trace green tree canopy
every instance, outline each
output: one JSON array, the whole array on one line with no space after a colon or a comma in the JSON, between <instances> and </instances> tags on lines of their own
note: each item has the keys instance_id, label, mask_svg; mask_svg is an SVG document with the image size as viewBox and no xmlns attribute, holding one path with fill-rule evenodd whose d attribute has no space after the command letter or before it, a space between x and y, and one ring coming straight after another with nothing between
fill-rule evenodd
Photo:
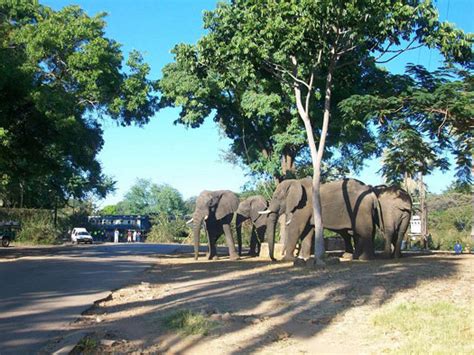
<instances>
[{"instance_id":1,"label":"green tree canopy","mask_svg":"<svg viewBox=\"0 0 474 355\"><path fill-rule=\"evenodd\" d=\"M472 182L471 170L473 146L472 118L474 114L473 76L469 64L464 67L449 65L431 73L421 66L409 65L405 76L389 76L389 80L403 82L396 91L390 93L385 97L372 95L354 96L340 104L341 108L348 116L369 116L378 127L380 144L384 147L384 162L382 173L390 183L399 184L405 175L412 176L419 172L425 175L430 173L435 169L447 170L450 166L445 154L452 153L456 161L456 185L458 189L469 189Z\"/></svg>"},{"instance_id":2,"label":"green tree canopy","mask_svg":"<svg viewBox=\"0 0 474 355\"><path fill-rule=\"evenodd\" d=\"M184 216L187 212L182 196L178 190L167 184L154 184L151 180L143 179L138 179L136 182L125 195L123 200L116 205L116 212L124 214L156 214L163 215L169 218Z\"/></svg>"},{"instance_id":3,"label":"green tree canopy","mask_svg":"<svg viewBox=\"0 0 474 355\"><path fill-rule=\"evenodd\" d=\"M179 44L173 50L175 61L165 66L163 70L163 77L159 82L159 87L162 94L160 105L164 107L181 107L180 115L175 122L195 128L200 126L206 118L211 116L228 138L232 140L230 150L225 156L227 160L246 167L253 174L273 177L277 180L290 177L305 176L310 170L311 162L303 124L298 115L292 89L271 72L256 66L244 56L222 58L222 42L211 33L200 39L196 45ZM380 71L372 62L361 60L359 66L342 68L337 74L339 89L332 104L334 128L329 134L324 171L341 176L347 173L351 169L356 171L361 168L363 160L377 152L373 136L362 121L347 120L343 122L336 103L352 94L373 92L375 86L379 86ZM320 114L325 100L318 94L318 100L312 108L315 115ZM324 86L324 80L319 80L317 84L321 91ZM205 26L210 26L210 17L205 17ZM320 131L315 126L315 134Z\"/></svg>"},{"instance_id":4,"label":"green tree canopy","mask_svg":"<svg viewBox=\"0 0 474 355\"><path fill-rule=\"evenodd\" d=\"M100 117L109 117L122 125L145 124L156 110L156 99L153 93L155 84L147 78L150 69L138 52L133 52L128 56L126 69L122 67L124 58L119 44L105 36L105 13L89 16L77 6L69 6L57 11L36 2L1 1L0 9L0 196L7 204L28 207L47 207L53 203L67 201L70 197L81 198L88 194L104 197L114 186L113 181L102 173L101 166L96 157L103 145Z\"/></svg>"}]
</instances>

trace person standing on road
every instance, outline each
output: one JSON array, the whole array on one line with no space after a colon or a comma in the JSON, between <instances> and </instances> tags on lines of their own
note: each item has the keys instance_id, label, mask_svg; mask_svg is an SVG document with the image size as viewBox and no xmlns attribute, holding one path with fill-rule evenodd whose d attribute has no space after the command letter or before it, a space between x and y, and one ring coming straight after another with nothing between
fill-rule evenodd
<instances>
[{"instance_id":1,"label":"person standing on road","mask_svg":"<svg viewBox=\"0 0 474 355\"><path fill-rule=\"evenodd\" d=\"M135 229L133 232L133 241L134 243L137 242L137 232Z\"/></svg>"},{"instance_id":2,"label":"person standing on road","mask_svg":"<svg viewBox=\"0 0 474 355\"><path fill-rule=\"evenodd\" d=\"M127 242L130 243L131 243L132 239L132 234L131 230L128 230L127 235Z\"/></svg>"},{"instance_id":3,"label":"person standing on road","mask_svg":"<svg viewBox=\"0 0 474 355\"><path fill-rule=\"evenodd\" d=\"M136 235L137 241L137 242L141 242L141 231L139 231L141 230L137 231L137 237Z\"/></svg>"},{"instance_id":4,"label":"person standing on road","mask_svg":"<svg viewBox=\"0 0 474 355\"><path fill-rule=\"evenodd\" d=\"M114 243L118 243L119 241L119 233L118 229L115 229L114 234Z\"/></svg>"}]
</instances>

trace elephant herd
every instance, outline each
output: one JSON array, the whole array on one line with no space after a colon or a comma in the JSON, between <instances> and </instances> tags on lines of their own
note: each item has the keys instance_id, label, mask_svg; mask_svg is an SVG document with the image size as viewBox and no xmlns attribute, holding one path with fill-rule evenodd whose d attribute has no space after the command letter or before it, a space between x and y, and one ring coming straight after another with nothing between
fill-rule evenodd
<instances>
[{"instance_id":1,"label":"elephant herd","mask_svg":"<svg viewBox=\"0 0 474 355\"><path fill-rule=\"evenodd\" d=\"M312 180L308 178L286 180L279 183L269 203L261 196L252 196L240 202L238 197L232 192L227 190L211 191L204 191L198 196L194 213L189 223L193 223L194 250L195 260L198 256L201 226L204 225L208 239L208 260L217 257L217 240L224 233L231 261L238 259L242 251L242 243L241 228L244 221L251 220L252 226L249 255L256 256L260 254L260 246L266 236L268 242L270 258L275 261L274 253L275 235L277 223L281 216L285 221L282 234L283 246L283 260L293 260L298 241L300 244L298 258L306 260L310 257L314 232L314 223L312 203ZM384 256L397 258L401 256L401 242L408 228L412 209L412 202L408 193L401 188L383 185L373 187L354 179L344 179L323 184L320 190L323 227L340 235L345 241L345 255L355 259L371 259L375 256L374 239L377 226L383 234L385 241ZM238 250L236 250L232 233L232 223L235 212Z\"/></svg>"}]
</instances>

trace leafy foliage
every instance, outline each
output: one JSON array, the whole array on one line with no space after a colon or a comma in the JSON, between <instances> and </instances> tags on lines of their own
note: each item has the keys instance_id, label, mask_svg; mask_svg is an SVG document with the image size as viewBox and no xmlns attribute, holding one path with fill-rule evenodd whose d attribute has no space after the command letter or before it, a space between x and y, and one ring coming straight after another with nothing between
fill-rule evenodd
<instances>
[{"instance_id":1,"label":"leafy foliage","mask_svg":"<svg viewBox=\"0 0 474 355\"><path fill-rule=\"evenodd\" d=\"M125 195L123 200L115 206L115 212L122 214L154 214L171 218L183 217L187 212L185 204L179 191L169 185L165 184L158 185L147 179L137 179L136 182Z\"/></svg>"},{"instance_id":2,"label":"leafy foliage","mask_svg":"<svg viewBox=\"0 0 474 355\"><path fill-rule=\"evenodd\" d=\"M454 66L448 66L431 73L421 66L409 65L405 76L387 76L387 82L397 83L386 93L387 97L374 95L354 96L339 105L348 117L363 116L372 118L372 122L378 126L380 144L384 149L384 166L381 171L390 183L400 183L405 173L412 177L417 171L425 175L437 168L448 170L449 163L442 153L453 153L456 159L457 189L468 190L472 182L471 172L473 135L470 126L474 112L473 78L471 71Z\"/></svg>"},{"instance_id":3,"label":"leafy foliage","mask_svg":"<svg viewBox=\"0 0 474 355\"><path fill-rule=\"evenodd\" d=\"M34 2L16 2L2 1L0 5L0 127L0 197L10 206L50 207L56 204L62 204L72 196L79 199L89 194L103 197L114 188L114 182L102 173L100 163L95 159L103 145L102 130L99 118L106 116L125 126L134 123L141 125L147 122L156 109L156 99L153 93L155 83L147 79L149 68L138 52L132 52L127 61L128 71L122 69L123 56L119 44L113 40L105 37L105 13L90 17L77 6L68 6L58 11Z\"/></svg>"},{"instance_id":4,"label":"leafy foliage","mask_svg":"<svg viewBox=\"0 0 474 355\"><path fill-rule=\"evenodd\" d=\"M151 231L147 234L147 242L166 243L181 243L190 235L190 231L184 219L180 217L173 219L170 218L165 215L161 214L152 219L152 227Z\"/></svg>"},{"instance_id":5,"label":"leafy foliage","mask_svg":"<svg viewBox=\"0 0 474 355\"><path fill-rule=\"evenodd\" d=\"M427 204L429 213L428 218L428 230L432 236L434 249L452 250L456 242L460 241L462 245L469 248L473 246L471 238L472 218L472 203L470 194L465 194L453 192L449 192L438 195L428 195Z\"/></svg>"},{"instance_id":6,"label":"leafy foliage","mask_svg":"<svg viewBox=\"0 0 474 355\"><path fill-rule=\"evenodd\" d=\"M241 38L249 33L240 33L242 17L247 9L239 6L221 5L213 12L205 13L204 26L211 31L195 45L178 44L174 49L175 62L168 64L163 70L163 77L158 85L163 94L160 105L181 107L179 117L175 122L198 128L207 116L213 115L226 136L233 141L230 150L224 157L228 160L247 167L254 175L281 179L287 177L304 177L308 171L307 166L311 165L303 124L299 118L292 88L280 80L269 68L250 53L246 43L255 39ZM362 120L341 120L336 102L352 94L371 92L377 80L379 70L369 61L361 61L360 65L342 68L336 75L336 81L339 87L332 104L333 128L328 137L329 144L325 154L327 162L324 171L333 173L333 168L341 175L347 174L350 169L356 170L361 168L363 160L376 152L373 136ZM315 116L320 115L324 104L324 99L319 93L324 90L324 79L318 79L314 97L315 102L311 109ZM361 56L355 56L350 59L358 62ZM315 134L319 136L320 128L315 127Z\"/></svg>"},{"instance_id":7,"label":"leafy foliage","mask_svg":"<svg viewBox=\"0 0 474 355\"><path fill-rule=\"evenodd\" d=\"M21 228L16 237L16 241L25 243L40 244L53 244L57 243L59 238L60 234L59 230L54 226L53 219L49 216L44 215L40 214L36 214L22 220Z\"/></svg>"}]
</instances>

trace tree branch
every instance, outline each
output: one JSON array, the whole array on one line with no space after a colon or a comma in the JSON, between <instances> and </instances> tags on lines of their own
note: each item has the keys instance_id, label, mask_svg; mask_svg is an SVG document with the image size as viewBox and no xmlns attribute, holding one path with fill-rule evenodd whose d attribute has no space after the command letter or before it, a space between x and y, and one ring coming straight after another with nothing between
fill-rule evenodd
<instances>
[{"instance_id":1,"label":"tree branch","mask_svg":"<svg viewBox=\"0 0 474 355\"><path fill-rule=\"evenodd\" d=\"M307 113L304 108L302 102L301 94L301 90L298 82L295 81L293 86L294 86L295 95L297 108L299 113L303 120L307 119ZM290 58L293 64L294 68L294 73L297 73L298 65L296 58L297 57L291 56Z\"/></svg>"},{"instance_id":2,"label":"tree branch","mask_svg":"<svg viewBox=\"0 0 474 355\"><path fill-rule=\"evenodd\" d=\"M417 39L417 37L414 37L412 41L403 49L396 51L395 50L393 51L388 52L387 50L382 53L375 61L375 62L379 64L383 64L389 62L397 57L403 53L409 50L413 50L419 48L423 46L423 44L418 45L414 47L411 47L411 46ZM378 61L382 56L386 54L387 53L397 53L388 59L382 61Z\"/></svg>"},{"instance_id":3,"label":"tree branch","mask_svg":"<svg viewBox=\"0 0 474 355\"><path fill-rule=\"evenodd\" d=\"M280 65L273 63L269 61L265 60L264 62L275 70L285 75L288 75L293 81L303 85L308 88L308 84L302 80L297 77L297 73L293 72L293 75L291 72L284 68Z\"/></svg>"}]
</instances>

